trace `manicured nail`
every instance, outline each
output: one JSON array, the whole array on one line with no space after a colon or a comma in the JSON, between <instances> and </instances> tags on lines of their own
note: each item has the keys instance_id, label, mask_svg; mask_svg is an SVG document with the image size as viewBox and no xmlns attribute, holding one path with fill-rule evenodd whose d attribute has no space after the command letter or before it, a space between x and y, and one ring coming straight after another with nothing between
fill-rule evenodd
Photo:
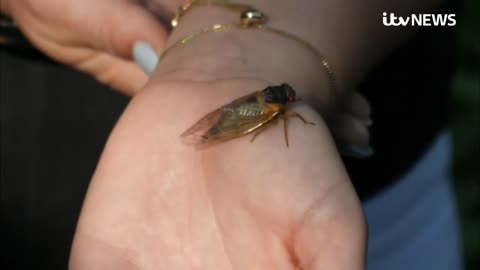
<instances>
[{"instance_id":1,"label":"manicured nail","mask_svg":"<svg viewBox=\"0 0 480 270\"><path fill-rule=\"evenodd\" d=\"M147 42L141 41L139 41L134 44L133 51L133 56L135 61L142 69L146 74L150 76L153 72L158 62L158 56L156 52L151 45Z\"/></svg>"},{"instance_id":2,"label":"manicured nail","mask_svg":"<svg viewBox=\"0 0 480 270\"><path fill-rule=\"evenodd\" d=\"M374 152L373 148L367 145L352 145L350 146L345 146L340 149L341 154L347 156L355 158L359 158L359 159L371 157L374 153Z\"/></svg>"}]
</instances>

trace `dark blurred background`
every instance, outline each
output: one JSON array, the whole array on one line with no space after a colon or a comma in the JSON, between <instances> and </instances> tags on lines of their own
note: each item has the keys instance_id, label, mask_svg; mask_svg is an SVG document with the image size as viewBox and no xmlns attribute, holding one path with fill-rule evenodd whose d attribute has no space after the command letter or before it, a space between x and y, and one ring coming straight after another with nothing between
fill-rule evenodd
<instances>
[{"instance_id":1,"label":"dark blurred background","mask_svg":"<svg viewBox=\"0 0 480 270\"><path fill-rule=\"evenodd\" d=\"M454 146L454 164L453 171L455 182L454 182L460 208L460 213L465 251L465 257L468 270L480 269L480 1L466 0L464 6L464 14L458 26L459 56L459 63L454 82L454 95L450 117L450 126L453 130Z\"/></svg>"}]
</instances>

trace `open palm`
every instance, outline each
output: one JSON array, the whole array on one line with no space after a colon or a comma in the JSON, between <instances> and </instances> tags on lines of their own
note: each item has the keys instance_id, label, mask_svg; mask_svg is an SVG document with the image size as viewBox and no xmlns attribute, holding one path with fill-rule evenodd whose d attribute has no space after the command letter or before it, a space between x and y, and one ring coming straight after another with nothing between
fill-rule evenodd
<instances>
[{"instance_id":1,"label":"open palm","mask_svg":"<svg viewBox=\"0 0 480 270\"><path fill-rule=\"evenodd\" d=\"M294 108L317 125L304 125L301 121L291 120L289 124L290 147L286 148L280 125L273 124L251 144L247 136L199 150L181 143L179 135L205 113L242 94L225 89L239 89L231 85L189 82L156 84L135 97L111 136L89 190L76 233L70 264L72 270L95 269L348 269L363 269L365 226L360 206L321 118L306 106Z\"/></svg>"}]
</instances>

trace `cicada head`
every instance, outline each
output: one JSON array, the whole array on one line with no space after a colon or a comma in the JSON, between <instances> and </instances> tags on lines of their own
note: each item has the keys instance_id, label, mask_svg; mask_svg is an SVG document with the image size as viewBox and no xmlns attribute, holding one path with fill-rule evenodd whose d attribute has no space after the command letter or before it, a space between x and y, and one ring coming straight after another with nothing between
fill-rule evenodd
<instances>
[{"instance_id":1,"label":"cicada head","mask_svg":"<svg viewBox=\"0 0 480 270\"><path fill-rule=\"evenodd\" d=\"M277 86L270 86L266 88L262 91L263 96L264 94L264 99L266 103L282 104L284 105L295 102L296 100L296 93L294 89L290 86L288 84L284 83L284 84Z\"/></svg>"}]
</instances>

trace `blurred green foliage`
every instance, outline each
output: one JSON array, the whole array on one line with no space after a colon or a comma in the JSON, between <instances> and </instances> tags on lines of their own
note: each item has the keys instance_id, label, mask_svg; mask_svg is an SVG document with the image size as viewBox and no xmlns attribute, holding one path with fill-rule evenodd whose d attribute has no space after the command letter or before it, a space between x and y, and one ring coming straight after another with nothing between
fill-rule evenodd
<instances>
[{"instance_id":1,"label":"blurred green foliage","mask_svg":"<svg viewBox=\"0 0 480 270\"><path fill-rule=\"evenodd\" d=\"M455 182L454 182L459 204L463 238L465 248L466 270L480 269L480 1L468 0L464 2L464 9L458 25L459 57L459 65L454 80L454 93L450 125L453 131L454 145L454 165L453 170Z\"/></svg>"}]
</instances>

